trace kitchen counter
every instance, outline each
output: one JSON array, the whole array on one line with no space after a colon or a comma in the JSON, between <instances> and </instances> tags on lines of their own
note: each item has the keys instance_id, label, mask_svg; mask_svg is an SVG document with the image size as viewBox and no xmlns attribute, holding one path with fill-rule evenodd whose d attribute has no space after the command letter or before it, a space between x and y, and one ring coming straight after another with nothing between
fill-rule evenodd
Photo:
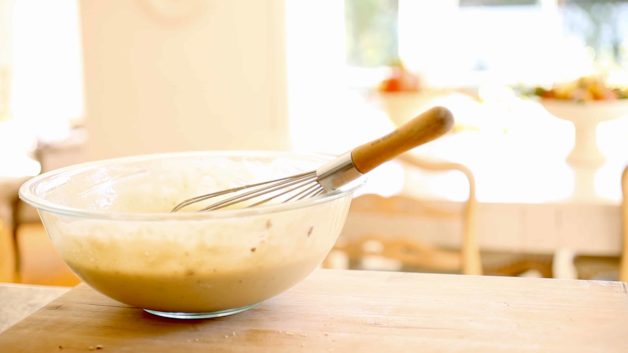
<instances>
[{"instance_id":1,"label":"kitchen counter","mask_svg":"<svg viewBox=\"0 0 628 353\"><path fill-rule=\"evenodd\" d=\"M70 290L68 287L44 286L3 283L0 286L0 333L7 329L14 324L40 309L53 300Z\"/></svg>"},{"instance_id":2,"label":"kitchen counter","mask_svg":"<svg viewBox=\"0 0 628 353\"><path fill-rule=\"evenodd\" d=\"M19 305L29 302L44 307L0 334L0 352L78 352L96 350L107 352L157 351L162 352L241 352L412 352L421 351L434 352L628 352L628 286L622 282L591 281L359 271L317 270L301 283L284 293L244 313L219 319L183 321L159 318L104 297L85 285L80 285L64 293L63 289L17 289L21 286L0 285L1 318L14 317L25 314L12 314ZM12 304L7 304L6 297L12 298ZM47 302L61 294L55 301Z\"/></svg>"}]
</instances>

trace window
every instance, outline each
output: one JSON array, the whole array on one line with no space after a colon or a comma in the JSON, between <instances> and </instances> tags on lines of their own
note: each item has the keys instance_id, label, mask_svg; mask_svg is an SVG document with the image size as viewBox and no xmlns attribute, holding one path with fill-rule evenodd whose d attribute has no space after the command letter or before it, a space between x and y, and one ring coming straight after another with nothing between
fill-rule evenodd
<instances>
[{"instance_id":1,"label":"window","mask_svg":"<svg viewBox=\"0 0 628 353\"><path fill-rule=\"evenodd\" d=\"M10 45L3 45L8 55L7 67L10 71L8 107L7 115L26 125L41 139L55 139L65 137L73 122L83 117L83 92L78 5L77 0L59 0L55 1L39 0L16 0L6 2L11 5L4 9L3 16L11 17L11 25L7 27Z\"/></svg>"},{"instance_id":2,"label":"window","mask_svg":"<svg viewBox=\"0 0 628 353\"><path fill-rule=\"evenodd\" d=\"M600 68L609 70L628 63L628 1L556 0L438 0L368 0L346 0L347 38L347 62L348 66L366 68L385 64L398 55L412 70L425 73L425 79L434 85L447 86L476 85L487 77L507 83L543 83L567 80Z\"/></svg>"},{"instance_id":3,"label":"window","mask_svg":"<svg viewBox=\"0 0 628 353\"><path fill-rule=\"evenodd\" d=\"M446 102L456 115L457 120L470 125L478 135L474 141L466 140L472 133L444 146L430 145L421 150L466 163L476 169L478 176L478 196L481 200L502 201L509 199L532 202L567 197L571 191L570 179L571 172L564 161L573 143L572 127L567 122L554 119L538 105L516 99L507 87L521 83L540 84L558 81L589 73L597 68L613 69L627 64L628 34L627 2L606 2L618 19L613 30L604 29L604 44L595 49L585 35L586 27L573 21L592 21L582 13L586 4L568 0L506 1L425 0L357 0L309 2L305 0L287 0L287 29L289 109L293 147L301 149L339 153L391 129L392 125L373 94L374 88L387 72L389 60L397 56L411 69L420 73L425 86L434 88L471 87L479 92L482 102L470 102L459 97ZM622 165L627 161L625 136L628 122L624 119L599 128L600 149L615 162ZM388 194L399 191L399 170L377 170L370 183L377 192ZM532 180L545 187L514 188L504 181L517 177ZM616 197L618 183L608 183L604 197ZM521 171L521 164L535 155L536 167ZM458 143L475 146L474 152L461 153ZM609 48L622 55L609 56ZM553 183L547 183L547 175L554 176ZM503 162L498 174L493 167ZM607 169L606 175L614 174L615 170ZM543 173L533 172L542 168Z\"/></svg>"},{"instance_id":4,"label":"window","mask_svg":"<svg viewBox=\"0 0 628 353\"><path fill-rule=\"evenodd\" d=\"M397 28L398 20L398 0L346 0L345 4L347 60L349 65L356 66L375 67L389 64L398 58Z\"/></svg>"}]
</instances>

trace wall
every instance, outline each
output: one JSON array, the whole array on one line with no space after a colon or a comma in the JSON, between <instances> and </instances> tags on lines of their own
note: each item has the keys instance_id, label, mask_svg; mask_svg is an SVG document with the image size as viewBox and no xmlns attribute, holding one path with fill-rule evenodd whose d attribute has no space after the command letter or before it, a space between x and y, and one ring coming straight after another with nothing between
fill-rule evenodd
<instances>
[{"instance_id":1,"label":"wall","mask_svg":"<svg viewBox=\"0 0 628 353\"><path fill-rule=\"evenodd\" d=\"M86 125L88 133L87 160L143 153L215 149L282 149L288 147L285 71L283 1L272 0L188 1L149 0L112 0L108 1L80 1L80 8L84 62Z\"/></svg>"}]
</instances>

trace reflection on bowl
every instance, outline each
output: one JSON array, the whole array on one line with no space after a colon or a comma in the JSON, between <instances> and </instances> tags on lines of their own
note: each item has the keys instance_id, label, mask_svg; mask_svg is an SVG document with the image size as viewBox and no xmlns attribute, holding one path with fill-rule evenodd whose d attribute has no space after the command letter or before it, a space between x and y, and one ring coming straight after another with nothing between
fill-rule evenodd
<instances>
[{"instance_id":1,"label":"reflection on bowl","mask_svg":"<svg viewBox=\"0 0 628 353\"><path fill-rule=\"evenodd\" d=\"M263 152L225 152L221 153L185 153L122 158L79 165L43 174L25 183L20 190L20 197L37 208L48 233L66 263L87 283L107 296L158 315L179 318L216 317L240 312L289 288L304 278L321 262L333 245L340 232L347 214L353 189L338 191L310 199L284 204L206 212L187 212L169 213L170 209L182 199L229 187L315 169L332 157L319 155Z\"/></svg>"}]
</instances>

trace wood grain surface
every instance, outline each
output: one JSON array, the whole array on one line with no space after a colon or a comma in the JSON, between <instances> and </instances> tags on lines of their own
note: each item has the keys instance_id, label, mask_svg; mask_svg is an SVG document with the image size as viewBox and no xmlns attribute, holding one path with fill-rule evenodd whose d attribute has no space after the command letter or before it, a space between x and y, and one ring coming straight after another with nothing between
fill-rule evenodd
<instances>
[{"instance_id":1,"label":"wood grain surface","mask_svg":"<svg viewBox=\"0 0 628 353\"><path fill-rule=\"evenodd\" d=\"M5 330L22 319L35 312L53 300L70 290L70 287L47 286L4 283L0 287L0 332Z\"/></svg>"},{"instance_id":2,"label":"wood grain surface","mask_svg":"<svg viewBox=\"0 0 628 353\"><path fill-rule=\"evenodd\" d=\"M517 278L354 271L318 270L297 286L247 312L218 319L186 321L162 319L104 297L85 285L80 285L0 335L0 352L348 352L570 352L628 352L628 296L626 283Z\"/></svg>"}]
</instances>

